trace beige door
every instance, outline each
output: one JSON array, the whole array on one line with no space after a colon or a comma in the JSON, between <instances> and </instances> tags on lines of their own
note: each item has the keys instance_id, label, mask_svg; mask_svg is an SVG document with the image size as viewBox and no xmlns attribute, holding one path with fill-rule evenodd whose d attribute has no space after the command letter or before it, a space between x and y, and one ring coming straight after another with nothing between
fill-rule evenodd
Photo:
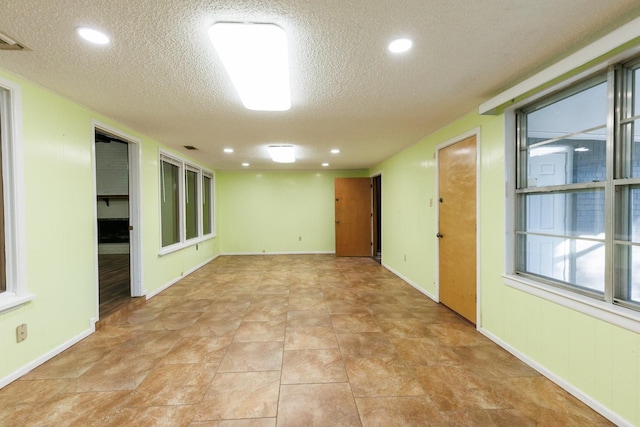
<instances>
[{"instance_id":1,"label":"beige door","mask_svg":"<svg viewBox=\"0 0 640 427\"><path fill-rule=\"evenodd\" d=\"M441 149L438 156L439 200L439 228L437 237L439 242L439 297L440 301L470 321L476 324L476 151L476 137L474 136Z\"/></svg>"},{"instance_id":2,"label":"beige door","mask_svg":"<svg viewBox=\"0 0 640 427\"><path fill-rule=\"evenodd\" d=\"M371 256L371 178L335 178L335 228L336 256Z\"/></svg>"}]
</instances>

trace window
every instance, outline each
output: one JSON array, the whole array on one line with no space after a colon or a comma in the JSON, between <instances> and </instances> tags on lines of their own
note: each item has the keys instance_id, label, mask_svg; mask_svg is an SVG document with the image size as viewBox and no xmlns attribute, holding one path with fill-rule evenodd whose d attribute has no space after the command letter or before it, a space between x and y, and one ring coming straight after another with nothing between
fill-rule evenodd
<instances>
[{"instance_id":1,"label":"window","mask_svg":"<svg viewBox=\"0 0 640 427\"><path fill-rule=\"evenodd\" d=\"M162 230L162 247L168 246L180 242L180 211L179 207L180 191L180 183L179 179L180 163L174 159L167 156L161 155L161 198L160 202L161 206Z\"/></svg>"},{"instance_id":2,"label":"window","mask_svg":"<svg viewBox=\"0 0 640 427\"><path fill-rule=\"evenodd\" d=\"M640 311L640 60L610 67L606 73L597 75L550 97L527 106L516 112L516 131L515 250L514 268L517 275L612 304Z\"/></svg>"},{"instance_id":3,"label":"window","mask_svg":"<svg viewBox=\"0 0 640 427\"><path fill-rule=\"evenodd\" d=\"M24 220L25 216L24 201L24 188L22 172L22 144L21 93L19 86L0 78L0 312L16 307L33 299L34 295L28 293L26 285L26 268L24 252L25 231Z\"/></svg>"},{"instance_id":4,"label":"window","mask_svg":"<svg viewBox=\"0 0 640 427\"><path fill-rule=\"evenodd\" d=\"M208 235L212 233L213 229L213 211L212 194L213 188L212 184L213 180L213 175L209 173L203 172L203 196L202 201L203 223L203 234Z\"/></svg>"},{"instance_id":5,"label":"window","mask_svg":"<svg viewBox=\"0 0 640 427\"><path fill-rule=\"evenodd\" d=\"M185 195L186 219L186 239L188 240L198 236L198 219L199 215L198 198L199 200L198 193L199 188L198 183L198 174L199 170L187 164L185 174L185 186L186 190Z\"/></svg>"},{"instance_id":6,"label":"window","mask_svg":"<svg viewBox=\"0 0 640 427\"><path fill-rule=\"evenodd\" d=\"M160 153L160 176L161 246L170 249L161 251L166 253L200 241L205 238L212 237L214 232L213 223L213 174L172 155Z\"/></svg>"}]
</instances>

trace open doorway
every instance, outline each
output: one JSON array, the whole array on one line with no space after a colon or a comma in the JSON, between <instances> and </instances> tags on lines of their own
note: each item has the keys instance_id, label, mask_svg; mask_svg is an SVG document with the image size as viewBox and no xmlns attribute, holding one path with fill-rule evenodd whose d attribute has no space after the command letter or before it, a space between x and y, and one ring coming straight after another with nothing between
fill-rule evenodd
<instances>
[{"instance_id":1,"label":"open doorway","mask_svg":"<svg viewBox=\"0 0 640 427\"><path fill-rule=\"evenodd\" d=\"M132 297L141 295L141 291L134 286L136 275L136 267L133 233L135 220L136 192L132 180L135 176L131 167L131 153L136 153L131 148L134 144L110 132L95 128L95 170L96 188L97 250L99 318L102 319L116 312L132 302Z\"/></svg>"},{"instance_id":2,"label":"open doorway","mask_svg":"<svg viewBox=\"0 0 640 427\"><path fill-rule=\"evenodd\" d=\"M382 212L381 208L382 188L382 179L381 175L377 175L371 178L372 198L372 258L381 264L381 258L382 254L381 249L382 248L381 244L382 236L381 231L382 217L381 219Z\"/></svg>"}]
</instances>

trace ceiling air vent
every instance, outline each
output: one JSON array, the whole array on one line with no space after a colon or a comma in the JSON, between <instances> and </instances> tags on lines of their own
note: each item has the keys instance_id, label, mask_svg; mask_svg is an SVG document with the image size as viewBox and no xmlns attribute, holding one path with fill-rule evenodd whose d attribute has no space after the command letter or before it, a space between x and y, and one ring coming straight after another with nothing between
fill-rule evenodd
<instances>
[{"instance_id":1,"label":"ceiling air vent","mask_svg":"<svg viewBox=\"0 0 640 427\"><path fill-rule=\"evenodd\" d=\"M186 148L184 149L191 150L198 150L195 146L187 145L186 145L182 147Z\"/></svg>"},{"instance_id":2,"label":"ceiling air vent","mask_svg":"<svg viewBox=\"0 0 640 427\"><path fill-rule=\"evenodd\" d=\"M28 50L27 48L11 38L5 34L0 32L0 50Z\"/></svg>"}]
</instances>

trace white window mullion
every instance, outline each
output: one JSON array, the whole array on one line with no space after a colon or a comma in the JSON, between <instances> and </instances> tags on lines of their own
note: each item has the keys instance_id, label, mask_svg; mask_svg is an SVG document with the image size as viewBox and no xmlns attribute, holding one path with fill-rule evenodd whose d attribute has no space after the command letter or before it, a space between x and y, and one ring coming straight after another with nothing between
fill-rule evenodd
<instances>
[{"instance_id":1,"label":"white window mullion","mask_svg":"<svg viewBox=\"0 0 640 427\"><path fill-rule=\"evenodd\" d=\"M613 303L614 269L614 253L615 203L614 169L618 163L614 157L615 146L619 146L618 136L619 114L616 114L616 108L622 96L621 92L622 88L617 79L620 73L618 67L610 67L607 75L608 83L607 133L606 150L606 169L605 204L605 278L604 301L608 303Z\"/></svg>"}]
</instances>

